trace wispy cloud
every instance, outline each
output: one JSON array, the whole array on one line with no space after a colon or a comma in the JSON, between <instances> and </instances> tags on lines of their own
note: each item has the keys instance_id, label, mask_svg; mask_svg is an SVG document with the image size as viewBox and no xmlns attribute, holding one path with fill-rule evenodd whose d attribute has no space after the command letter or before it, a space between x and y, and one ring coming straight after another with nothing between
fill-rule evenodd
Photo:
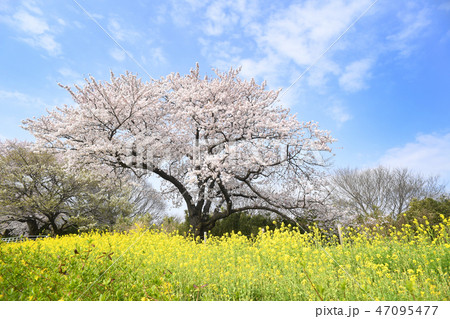
<instances>
[{"instance_id":1,"label":"wispy cloud","mask_svg":"<svg viewBox=\"0 0 450 319\"><path fill-rule=\"evenodd\" d=\"M239 57L243 50L241 47L237 46L230 41L223 41L211 39L207 37L200 37L198 40L201 45L201 54L209 59L209 60L214 61L214 66L222 70L228 69L230 65L235 65L240 61L235 57Z\"/></svg>"},{"instance_id":2,"label":"wispy cloud","mask_svg":"<svg viewBox=\"0 0 450 319\"><path fill-rule=\"evenodd\" d=\"M215 64L243 65L243 73L256 75L263 78L274 77L273 70L289 69L288 74L299 74L315 60L373 1L369 0L308 1L296 2L286 6L278 4L271 7L270 13L261 9L249 14L248 1L239 1L240 5L231 5L229 1L213 1L201 6L197 4L191 6L183 2L192 12L204 10L204 14L197 25L201 25L205 36L199 37L203 55ZM399 54L406 57L415 47L414 40L423 35L430 23L430 11L424 3L409 2L403 7L395 6L399 10L390 33L384 29L368 27L364 22L379 23L389 14L376 6L353 27L336 46L321 59L305 76L306 83L323 93L330 80L337 80L341 88L348 92L354 92L370 87L373 66L383 54ZM247 48L243 54L253 51L249 56L243 56L238 52L228 57L214 48L212 39L219 39L218 43L241 41ZM235 27L241 27L238 38L232 34ZM287 79L287 74L283 74L282 78ZM447 6L441 5L443 11Z\"/></svg>"},{"instance_id":3,"label":"wispy cloud","mask_svg":"<svg viewBox=\"0 0 450 319\"><path fill-rule=\"evenodd\" d=\"M60 43L56 41L52 35L48 34L44 34L36 37L23 37L19 38L19 39L33 47L37 48L41 48L47 51L48 54L52 56L56 56L60 55L62 51Z\"/></svg>"},{"instance_id":4,"label":"wispy cloud","mask_svg":"<svg viewBox=\"0 0 450 319\"><path fill-rule=\"evenodd\" d=\"M341 68L338 63L329 59L324 59L319 63L309 70L307 77L306 76L307 83L310 87L314 88L314 90L323 94L327 94L327 85L330 79L335 76L339 76L341 72Z\"/></svg>"},{"instance_id":5,"label":"wispy cloud","mask_svg":"<svg viewBox=\"0 0 450 319\"><path fill-rule=\"evenodd\" d=\"M15 10L15 12L10 15L4 15L0 16L0 21L16 31L18 35L17 39L22 41L33 47L43 49L51 56L58 56L62 51L60 43L55 40L55 35L53 30L50 26L47 21L42 15L42 10L32 1L24 1L22 6ZM59 25L63 20L59 19Z\"/></svg>"},{"instance_id":6,"label":"wispy cloud","mask_svg":"<svg viewBox=\"0 0 450 319\"><path fill-rule=\"evenodd\" d=\"M368 87L367 81L370 76L370 70L374 63L373 59L366 58L356 61L355 61L346 66L344 72L340 75L339 79L339 83L342 88L347 91L351 92L355 92Z\"/></svg>"},{"instance_id":7,"label":"wispy cloud","mask_svg":"<svg viewBox=\"0 0 450 319\"><path fill-rule=\"evenodd\" d=\"M57 78L57 81L66 84L70 83L71 84L76 84L80 86L84 85L85 84L84 77L78 72L67 66L66 66L59 68L57 71L59 75Z\"/></svg>"},{"instance_id":8,"label":"wispy cloud","mask_svg":"<svg viewBox=\"0 0 450 319\"><path fill-rule=\"evenodd\" d=\"M64 26L68 25L67 24L65 20L61 18L57 18L56 20L60 25Z\"/></svg>"},{"instance_id":9,"label":"wispy cloud","mask_svg":"<svg viewBox=\"0 0 450 319\"><path fill-rule=\"evenodd\" d=\"M260 45L265 46L293 61L298 65L302 66L306 66L312 63L326 48L367 6L369 1L345 1L313 2L309 1L298 4L294 4L272 16L258 41Z\"/></svg>"},{"instance_id":10,"label":"wispy cloud","mask_svg":"<svg viewBox=\"0 0 450 319\"><path fill-rule=\"evenodd\" d=\"M31 14L24 10L20 10L13 15L13 23L21 30L28 33L33 34L42 34L49 31L49 27L47 23L43 18L31 15Z\"/></svg>"},{"instance_id":11,"label":"wispy cloud","mask_svg":"<svg viewBox=\"0 0 450 319\"><path fill-rule=\"evenodd\" d=\"M392 49L399 51L402 56L409 56L416 47L414 40L420 36L423 32L427 30L426 28L431 22L429 9L425 8L418 10L414 7L408 7L402 11L398 15L399 20L401 23L401 28L395 33L388 36L387 40L391 42L389 44Z\"/></svg>"},{"instance_id":12,"label":"wispy cloud","mask_svg":"<svg viewBox=\"0 0 450 319\"><path fill-rule=\"evenodd\" d=\"M258 14L259 10L258 1L245 1L223 0L217 0L215 1L211 1L206 8L206 11L204 17L203 26L204 32L208 35L218 36L224 33L233 33L235 27L240 27L242 32L246 30L241 28L246 26L253 21Z\"/></svg>"},{"instance_id":13,"label":"wispy cloud","mask_svg":"<svg viewBox=\"0 0 450 319\"><path fill-rule=\"evenodd\" d=\"M24 93L18 91L14 91L0 90L0 101L2 105L8 106L8 105L12 106L16 106L18 105L22 107L31 108L38 108L44 106L45 104L40 98L34 97Z\"/></svg>"},{"instance_id":14,"label":"wispy cloud","mask_svg":"<svg viewBox=\"0 0 450 319\"><path fill-rule=\"evenodd\" d=\"M346 122L352 119L352 115L347 111L345 107L344 107L339 103L335 102L332 106L328 108L328 111L332 119L336 121L338 127L340 127Z\"/></svg>"},{"instance_id":15,"label":"wispy cloud","mask_svg":"<svg viewBox=\"0 0 450 319\"><path fill-rule=\"evenodd\" d=\"M242 66L242 76L248 78L254 78L262 80L263 79L267 81L271 87L282 87L282 83L284 82L285 73L287 65L283 63L283 59L279 56L273 53L269 53L269 54L259 59L245 58L240 60L235 64Z\"/></svg>"},{"instance_id":16,"label":"wispy cloud","mask_svg":"<svg viewBox=\"0 0 450 319\"><path fill-rule=\"evenodd\" d=\"M154 64L166 64L167 62L167 60L164 54L164 52L162 48L161 47L157 47L150 50L150 56Z\"/></svg>"},{"instance_id":17,"label":"wispy cloud","mask_svg":"<svg viewBox=\"0 0 450 319\"><path fill-rule=\"evenodd\" d=\"M31 0L26 0L22 1L22 6L24 7L31 12L36 13L34 14L42 15L43 13L41 9L38 6L36 2L37 1Z\"/></svg>"},{"instance_id":18,"label":"wispy cloud","mask_svg":"<svg viewBox=\"0 0 450 319\"><path fill-rule=\"evenodd\" d=\"M242 66L242 77L254 77L258 80L267 79L271 88L287 87L329 47L356 18L372 4L374 0L337 0L335 1L297 1L290 4L278 3L266 10L260 5L261 9L248 18L242 28L245 11L228 7L228 1L216 2L208 2L202 7L197 5L191 12L196 10L205 13L197 23L203 27L203 34L199 39L203 56L207 58L210 64L222 68L231 66ZM424 37L429 29L432 5L416 1L411 1L403 5L393 3L386 8L380 2L358 21L332 49L324 55L318 63L306 73L301 82L295 86L295 90L312 89L314 94L337 98L344 92L353 93L370 88L372 81L378 77L375 67L385 61L388 55L390 61L398 57L404 58L424 43L418 40ZM333 104L322 108L339 126L351 120L351 110ZM241 27L240 33L232 34L235 27ZM446 6L441 5L441 10L446 10ZM300 97L296 93L291 96ZM379 24L383 27L373 27ZM299 104L298 98L294 103Z\"/></svg>"},{"instance_id":19,"label":"wispy cloud","mask_svg":"<svg viewBox=\"0 0 450 319\"><path fill-rule=\"evenodd\" d=\"M205 33L209 35L215 35L213 36L221 35L228 26L235 24L239 21L239 15L235 12L227 10L227 3L224 1L216 1L209 6L206 11L206 15L207 20L205 24Z\"/></svg>"},{"instance_id":20,"label":"wispy cloud","mask_svg":"<svg viewBox=\"0 0 450 319\"><path fill-rule=\"evenodd\" d=\"M119 48L115 47L109 51L110 56L114 58L116 61L121 62L125 60L126 56L125 52Z\"/></svg>"},{"instance_id":21,"label":"wispy cloud","mask_svg":"<svg viewBox=\"0 0 450 319\"><path fill-rule=\"evenodd\" d=\"M79 73L75 71L70 68L66 67L61 67L63 68L58 69L58 73L64 77L69 77L76 78L80 77L80 75Z\"/></svg>"},{"instance_id":22,"label":"wispy cloud","mask_svg":"<svg viewBox=\"0 0 450 319\"><path fill-rule=\"evenodd\" d=\"M403 146L387 150L385 154L379 159L380 164L393 167L407 167L424 174L439 175L444 178L447 182L450 182L450 133L446 134L421 134L416 137L415 141L408 143Z\"/></svg>"},{"instance_id":23,"label":"wispy cloud","mask_svg":"<svg viewBox=\"0 0 450 319\"><path fill-rule=\"evenodd\" d=\"M203 52L208 52L206 56L216 64L243 65L243 75L251 75L261 79L275 79L275 82L268 82L276 87L290 85L286 80L298 75L316 59L345 29L369 4L370 0L354 1L308 1L292 4L287 7L280 6L274 6L271 14L258 10L248 19L244 4L240 9L229 9L224 5L211 4L209 11L214 12L217 17L227 13L227 19L220 19L225 25L211 29L205 29L206 36L215 32L219 34L239 23L245 25L241 33L243 43L254 52L248 57L240 56L239 51L228 58L223 54L210 50L211 46L204 46ZM333 59L333 52L326 56L305 76L308 84L316 89L322 90L332 77L340 76L343 72L340 63ZM337 51L346 49L345 44L333 49ZM212 17L208 20L209 25L213 27L215 21ZM211 44L205 36L203 43Z\"/></svg>"},{"instance_id":24,"label":"wispy cloud","mask_svg":"<svg viewBox=\"0 0 450 319\"><path fill-rule=\"evenodd\" d=\"M212 0L208 1L196 0L172 0L167 2L170 7L169 11L172 20L176 25L184 27L188 26L200 30L208 36L219 36L226 33L236 35L235 28L240 28L239 33L246 30L242 28L252 22L259 13L262 4L257 0L250 1L242 0Z\"/></svg>"},{"instance_id":25,"label":"wispy cloud","mask_svg":"<svg viewBox=\"0 0 450 319\"><path fill-rule=\"evenodd\" d=\"M111 34L115 40L119 41L134 42L138 40L141 36L141 33L133 28L128 26L123 26L126 24L123 22L118 18L112 17L114 18L109 18L108 23L108 30Z\"/></svg>"}]
</instances>

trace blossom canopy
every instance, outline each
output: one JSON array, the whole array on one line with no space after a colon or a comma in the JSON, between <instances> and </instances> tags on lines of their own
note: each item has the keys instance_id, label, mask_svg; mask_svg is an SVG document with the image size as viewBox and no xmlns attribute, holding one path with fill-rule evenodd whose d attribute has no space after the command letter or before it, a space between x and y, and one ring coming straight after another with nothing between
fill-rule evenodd
<instances>
[{"instance_id":1,"label":"blossom canopy","mask_svg":"<svg viewBox=\"0 0 450 319\"><path fill-rule=\"evenodd\" d=\"M316 168L323 164L319 152L324 151L331 152L330 145L334 140L327 131L320 130L316 122L301 122L276 100L280 91L266 90L266 84L257 85L254 80L243 80L238 76L240 69L231 69L223 74L215 69L215 76L201 78L198 65L187 75L173 74L145 83L135 75L127 73L118 77L111 73L110 82L102 82L90 77L84 86L72 88L64 86L71 94L77 105L58 107L43 117L24 120L24 127L35 136L40 146L66 152L73 165L105 165L119 171L132 171L139 176L154 174L163 180L162 186L164 195L176 201L185 200L189 214L189 220L198 235L213 227L216 221L236 212L254 210L266 210L286 217L299 216L319 203L324 190L320 186L321 177Z\"/></svg>"}]
</instances>

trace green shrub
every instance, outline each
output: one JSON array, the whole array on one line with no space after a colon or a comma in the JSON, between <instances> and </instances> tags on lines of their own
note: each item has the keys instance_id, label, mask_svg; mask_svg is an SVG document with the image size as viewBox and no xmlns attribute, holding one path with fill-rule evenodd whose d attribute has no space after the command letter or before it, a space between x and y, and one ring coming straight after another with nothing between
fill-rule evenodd
<instances>
[{"instance_id":1,"label":"green shrub","mask_svg":"<svg viewBox=\"0 0 450 319\"><path fill-rule=\"evenodd\" d=\"M428 198L420 200L414 199L412 200L408 209L405 213L399 215L397 221L398 225L409 224L413 224L415 218L419 224L426 224L427 222L432 225L438 224L442 221L442 217L439 215L442 215L446 218L450 217L450 198L442 197L438 200Z\"/></svg>"}]
</instances>

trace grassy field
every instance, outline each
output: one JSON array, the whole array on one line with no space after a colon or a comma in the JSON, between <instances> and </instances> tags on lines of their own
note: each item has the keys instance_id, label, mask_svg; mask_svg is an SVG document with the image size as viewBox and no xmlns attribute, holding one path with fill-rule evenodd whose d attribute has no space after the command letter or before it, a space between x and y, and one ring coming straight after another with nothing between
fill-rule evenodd
<instances>
[{"instance_id":1,"label":"grassy field","mask_svg":"<svg viewBox=\"0 0 450 319\"><path fill-rule=\"evenodd\" d=\"M7 244L0 244L0 300L450 300L450 249L450 219L443 219L442 223L431 227L427 225L409 225L399 229L384 229L380 226L370 229L344 229L344 245L339 245L336 236L324 240L317 229L304 234L290 227L281 226L274 231L262 231L252 239L238 234L208 238L206 242L153 230L138 229L127 234L113 233L94 233Z\"/></svg>"}]
</instances>

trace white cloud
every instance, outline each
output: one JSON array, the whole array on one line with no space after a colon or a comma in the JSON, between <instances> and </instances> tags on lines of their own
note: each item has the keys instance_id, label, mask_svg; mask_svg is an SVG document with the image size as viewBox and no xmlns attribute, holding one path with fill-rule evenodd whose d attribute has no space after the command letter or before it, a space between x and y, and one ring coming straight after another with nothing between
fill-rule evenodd
<instances>
[{"instance_id":1,"label":"white cloud","mask_svg":"<svg viewBox=\"0 0 450 319\"><path fill-rule=\"evenodd\" d=\"M233 3L228 0L196 2L176 1L172 0L168 6L168 13L175 15L179 25L203 33L198 38L201 48L201 52L210 65L225 70L232 66L242 66L241 76L247 78L255 77L257 81L267 80L270 88L289 87L305 69L315 62L324 52L369 6L374 0L329 0L317 1L309 0L272 3L258 8L255 12L248 10L251 1L240 0ZM287 94L282 96L282 101L300 108L311 103L307 100L319 96L337 96L344 91L352 93L369 88L373 77L376 78L375 67L381 67L385 57L391 59L400 54L406 54L412 48L411 43L424 35L431 16L426 4L415 1L413 5L393 3L387 6L378 4L373 7L323 56ZM330 106L317 107L335 120L338 127L352 119L352 109L331 103Z\"/></svg>"},{"instance_id":2,"label":"white cloud","mask_svg":"<svg viewBox=\"0 0 450 319\"><path fill-rule=\"evenodd\" d=\"M185 2L189 4L192 8L196 9L201 7L204 6L206 1L202 0L185 0ZM176 0L174 1L178 1L180 0Z\"/></svg>"},{"instance_id":3,"label":"white cloud","mask_svg":"<svg viewBox=\"0 0 450 319\"><path fill-rule=\"evenodd\" d=\"M351 114L339 103L334 103L334 105L328 108L328 111L332 119L336 121L338 127L342 126L342 124L348 121L352 118Z\"/></svg>"},{"instance_id":4,"label":"white cloud","mask_svg":"<svg viewBox=\"0 0 450 319\"><path fill-rule=\"evenodd\" d=\"M163 3L159 3L157 7L154 9L153 14L154 12L154 17L152 20L153 23L155 23L155 25L161 25L166 22L168 17L170 17L169 13L168 12L167 3L165 2L161 2Z\"/></svg>"},{"instance_id":5,"label":"white cloud","mask_svg":"<svg viewBox=\"0 0 450 319\"><path fill-rule=\"evenodd\" d=\"M286 85L286 79L290 79L293 75L297 76L313 63L325 50L354 20L369 5L369 0L360 1L354 0L352 1L308 1L293 4L288 7L273 11L273 14L265 19L263 17L248 19L244 32L253 40L246 46L254 44L256 53L250 58L245 58L234 55L228 61L234 66L236 62L243 66L243 74L248 74L266 79L273 78L275 82L268 82L278 86ZM341 43L325 56L304 77L310 86L322 91L331 77L340 75L342 71L340 66L333 58L334 52L346 49L346 46ZM239 10L234 12L242 13L245 17L246 10ZM226 58L216 58L216 60L227 62Z\"/></svg>"},{"instance_id":6,"label":"white cloud","mask_svg":"<svg viewBox=\"0 0 450 319\"><path fill-rule=\"evenodd\" d=\"M339 78L339 83L342 88L347 91L351 92L355 92L365 88L367 88L367 80L370 75L370 70L374 63L373 59L366 58L353 62L346 66L343 74Z\"/></svg>"},{"instance_id":7,"label":"white cloud","mask_svg":"<svg viewBox=\"0 0 450 319\"><path fill-rule=\"evenodd\" d=\"M427 26L431 25L430 13L428 9L424 8L420 10L417 10L414 8L407 7L406 9L398 14L398 17L401 22L401 29L395 33L387 37L387 41L389 39L391 48L400 52L401 55L405 56L409 56L415 47L414 41L413 40L417 38L425 31Z\"/></svg>"},{"instance_id":8,"label":"white cloud","mask_svg":"<svg viewBox=\"0 0 450 319\"><path fill-rule=\"evenodd\" d=\"M206 57L211 61L213 61L213 65L221 70L226 70L230 68L230 64L235 65L239 63L239 59L237 57L242 53L243 49L235 45L229 41L221 41L202 37L198 39L198 40L201 45L201 54Z\"/></svg>"},{"instance_id":9,"label":"white cloud","mask_svg":"<svg viewBox=\"0 0 450 319\"><path fill-rule=\"evenodd\" d=\"M46 21L39 17L34 16L23 10L20 10L13 15L14 22L16 26L20 28L22 31L33 34L42 34L49 31L49 27Z\"/></svg>"},{"instance_id":10,"label":"white cloud","mask_svg":"<svg viewBox=\"0 0 450 319\"><path fill-rule=\"evenodd\" d=\"M171 8L169 9L169 13L172 20L175 25L179 27L185 27L191 24L191 17L190 15L193 10L193 8L185 3L186 2L176 0L172 0L171 3Z\"/></svg>"},{"instance_id":11,"label":"white cloud","mask_svg":"<svg viewBox=\"0 0 450 319\"><path fill-rule=\"evenodd\" d=\"M341 73L341 69L338 64L330 59L326 59L321 61L321 62L310 69L306 78L309 86L314 87L314 89L323 94L327 93L325 89L328 81L331 76L336 76Z\"/></svg>"},{"instance_id":12,"label":"white cloud","mask_svg":"<svg viewBox=\"0 0 450 319\"><path fill-rule=\"evenodd\" d=\"M100 14L96 13L90 13L90 17L91 16L96 20L100 20L104 19L104 16Z\"/></svg>"},{"instance_id":13,"label":"white cloud","mask_svg":"<svg viewBox=\"0 0 450 319\"><path fill-rule=\"evenodd\" d=\"M75 28L82 29L86 27L80 22L75 20L74 20L75 21L71 21L71 25L77 27Z\"/></svg>"},{"instance_id":14,"label":"white cloud","mask_svg":"<svg viewBox=\"0 0 450 319\"><path fill-rule=\"evenodd\" d=\"M119 23L116 19L111 19L109 20L108 29L117 40L123 40L125 39L125 35L123 30Z\"/></svg>"},{"instance_id":15,"label":"white cloud","mask_svg":"<svg viewBox=\"0 0 450 319\"><path fill-rule=\"evenodd\" d=\"M228 28L235 24L239 21L239 15L231 9L225 1L215 1L207 8L205 16L207 20L205 24L205 28L204 30L206 34L215 36L220 35Z\"/></svg>"},{"instance_id":16,"label":"white cloud","mask_svg":"<svg viewBox=\"0 0 450 319\"><path fill-rule=\"evenodd\" d=\"M159 48L154 48L150 50L150 54L152 61L153 64L166 64L167 62L167 60L163 52L162 48L158 47Z\"/></svg>"},{"instance_id":17,"label":"white cloud","mask_svg":"<svg viewBox=\"0 0 450 319\"><path fill-rule=\"evenodd\" d=\"M293 74L300 74L317 59L372 2L371 0L303 1L288 5L278 4L267 9L261 8L247 17L249 2L243 0L233 7L228 0L207 2L204 7L191 8L191 13L195 10L206 12L196 24L203 26L204 36L200 42L203 48L202 54L215 65L243 65L243 73L260 76L265 79L272 78L285 79L281 83L285 86L290 85L287 81ZM409 2L404 5L394 4L389 7L374 6L349 32L308 71L302 80L320 94L327 94L330 85L335 83L329 80L336 79L342 89L349 92L356 92L369 87L375 62L381 60L381 56L397 54L406 56L418 45L416 40L424 35L430 22L431 12L424 3ZM245 49L232 55L216 50L211 44L218 34L221 42L230 42ZM390 15L386 25L393 24L392 28L378 28L372 26L384 21ZM242 28L236 35L232 32L237 26ZM398 10L398 14L392 19L392 9Z\"/></svg>"},{"instance_id":18,"label":"white cloud","mask_svg":"<svg viewBox=\"0 0 450 319\"><path fill-rule=\"evenodd\" d=\"M275 84L289 85L288 80L294 75L298 75L314 62L369 6L374 0L328 0L318 1L308 0L270 3L263 4L258 1L211 0L207 1L189 0L169 0L164 8L176 24L194 32L199 31L203 34L198 37L202 49L202 53L213 66L243 66L243 74L268 79L280 79ZM337 81L342 89L349 92L354 92L370 87L371 73L376 61L381 61L381 55L406 54L413 49L413 40L421 36L430 22L431 10L427 9L429 5L416 1L410 1L404 4L393 3L387 6L379 3L372 7L318 63L306 73L302 82L313 88L319 94L329 93L328 89ZM228 48L242 48L231 54L227 51L216 49L229 42ZM441 9L445 10L446 6L441 4ZM381 28L377 26L384 23Z\"/></svg>"},{"instance_id":19,"label":"white cloud","mask_svg":"<svg viewBox=\"0 0 450 319\"><path fill-rule=\"evenodd\" d=\"M75 78L80 77L80 74L77 72L67 67L63 67L59 69L58 68L58 73L64 77L69 78L67 77L71 77Z\"/></svg>"},{"instance_id":20,"label":"white cloud","mask_svg":"<svg viewBox=\"0 0 450 319\"><path fill-rule=\"evenodd\" d=\"M55 56L59 55L62 51L60 43L57 42L52 35L47 34L43 34L38 36L25 38L19 38L19 39L33 47L40 48L41 48L47 51L51 56Z\"/></svg>"},{"instance_id":21,"label":"white cloud","mask_svg":"<svg viewBox=\"0 0 450 319\"><path fill-rule=\"evenodd\" d=\"M16 91L10 91L0 90L0 100L2 104L8 107L12 107L18 105L22 107L33 108L38 108L43 106L46 104L39 98L33 97L24 93Z\"/></svg>"},{"instance_id":22,"label":"white cloud","mask_svg":"<svg viewBox=\"0 0 450 319\"><path fill-rule=\"evenodd\" d=\"M22 4L27 10L39 15L42 15L42 11L37 5L36 1L32 0L24 0L26 1L22 1Z\"/></svg>"},{"instance_id":23,"label":"white cloud","mask_svg":"<svg viewBox=\"0 0 450 319\"><path fill-rule=\"evenodd\" d=\"M285 74L285 65L281 62L283 62L279 56L275 54L269 53L268 55L262 58L257 60L253 59L243 59L238 62L238 65L242 66L242 70L241 74L243 77L250 78L263 79L267 81L270 87L277 86L281 86L281 82L283 82L283 78Z\"/></svg>"},{"instance_id":24,"label":"white cloud","mask_svg":"<svg viewBox=\"0 0 450 319\"><path fill-rule=\"evenodd\" d=\"M421 134L417 136L415 141L408 143L401 147L394 148L387 150L384 156L379 160L380 164L393 167L407 167L421 173L429 175L440 175L445 181L450 182L450 133L446 134Z\"/></svg>"},{"instance_id":25,"label":"white cloud","mask_svg":"<svg viewBox=\"0 0 450 319\"><path fill-rule=\"evenodd\" d=\"M318 2L308 1L300 4L294 4L272 16L268 22L262 35L258 40L260 44L269 48L293 61L298 65L302 66L306 66L312 63L367 6L370 1L352 1L348 2L340 1Z\"/></svg>"},{"instance_id":26,"label":"white cloud","mask_svg":"<svg viewBox=\"0 0 450 319\"><path fill-rule=\"evenodd\" d=\"M6 24L17 31L19 35L17 39L22 41L33 47L44 49L50 56L58 56L61 52L61 45L55 39L54 30L42 16L42 12L38 6L36 5L34 1L25 1L19 9L15 13L4 16L0 16L0 21ZM61 24L62 19L56 19L59 20L59 24Z\"/></svg>"},{"instance_id":27,"label":"white cloud","mask_svg":"<svg viewBox=\"0 0 450 319\"><path fill-rule=\"evenodd\" d=\"M168 2L170 6L169 12L172 20L176 25L182 27L191 26L194 28L198 28L208 36L218 36L227 33L235 35L243 31L247 31L248 24L251 23L258 14L262 5L256 0L246 1L248 0L212 0L208 1L196 0L172 0ZM244 29L240 28L239 32L235 32L235 27L247 27Z\"/></svg>"},{"instance_id":28,"label":"white cloud","mask_svg":"<svg viewBox=\"0 0 450 319\"><path fill-rule=\"evenodd\" d=\"M119 62L121 62L125 60L126 56L125 52L122 50L116 47L115 47L109 51L109 53L113 58Z\"/></svg>"},{"instance_id":29,"label":"white cloud","mask_svg":"<svg viewBox=\"0 0 450 319\"><path fill-rule=\"evenodd\" d=\"M141 36L139 32L130 28L124 27L122 22L120 22L118 18L110 18L108 22L108 29L109 31L116 41L122 41L133 42L137 40Z\"/></svg>"},{"instance_id":30,"label":"white cloud","mask_svg":"<svg viewBox=\"0 0 450 319\"><path fill-rule=\"evenodd\" d=\"M59 73L60 77L56 78L57 81L66 84L66 83L75 84L79 86L83 86L85 83L84 78L81 74L66 66L67 67L62 67L57 70L58 74Z\"/></svg>"}]
</instances>

